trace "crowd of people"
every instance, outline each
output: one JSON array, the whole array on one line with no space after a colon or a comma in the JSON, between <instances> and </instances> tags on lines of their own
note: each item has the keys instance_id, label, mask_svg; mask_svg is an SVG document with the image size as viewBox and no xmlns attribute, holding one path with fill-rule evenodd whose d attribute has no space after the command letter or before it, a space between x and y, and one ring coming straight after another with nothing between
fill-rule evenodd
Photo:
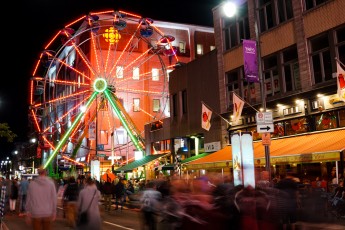
<instances>
[{"instance_id":1,"label":"crowd of people","mask_svg":"<svg viewBox=\"0 0 345 230\"><path fill-rule=\"evenodd\" d=\"M121 177L109 178L99 181L88 174L70 177L57 181L47 176L47 171L40 167L38 171L39 176L32 180L27 180L23 177L20 181L0 178L2 186L6 186L5 199L8 205L7 212L11 214L17 213L21 216L25 215L28 224L34 229L50 229L57 215L58 197L62 197L63 214L69 227L76 229L101 229L102 224L100 212L102 205L106 213L115 210L122 210L126 202L129 202L133 194L139 196L140 212L142 214L143 230L168 229L244 229L256 230L295 229L295 225L299 218L300 210L303 206L308 206L311 215L325 213L328 208L329 200L334 198L345 201L344 179L340 176L337 181L338 185L333 187L323 178L316 177L313 181L301 181L291 172L287 171L285 175L281 175L270 180L267 172L263 170L255 187L239 185L235 187L230 177L215 175L203 176L189 180L185 180L178 178L163 178L152 180L127 180ZM83 223L79 217L82 212L89 213L87 224Z\"/></svg>"}]
</instances>

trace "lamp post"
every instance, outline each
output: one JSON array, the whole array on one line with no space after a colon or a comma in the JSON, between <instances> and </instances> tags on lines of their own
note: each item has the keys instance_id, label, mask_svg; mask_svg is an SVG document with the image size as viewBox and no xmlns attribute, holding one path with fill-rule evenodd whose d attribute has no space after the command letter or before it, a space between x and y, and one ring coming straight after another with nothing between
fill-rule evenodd
<instances>
[{"instance_id":1,"label":"lamp post","mask_svg":"<svg viewBox=\"0 0 345 230\"><path fill-rule=\"evenodd\" d=\"M262 73L263 73L262 67L261 56L260 34L258 30L258 18L256 0L252 0L254 1L254 20L255 38L257 50L256 53L257 53L258 75L260 82L260 94L262 106L262 112L266 112L266 103L265 84L265 80ZM230 2L226 2L223 8L224 12L227 17L233 17L236 13L236 6L234 3ZM271 180L270 156L270 150L269 145L264 145L265 151L265 157L266 165L265 169L269 172L269 180Z\"/></svg>"}]
</instances>

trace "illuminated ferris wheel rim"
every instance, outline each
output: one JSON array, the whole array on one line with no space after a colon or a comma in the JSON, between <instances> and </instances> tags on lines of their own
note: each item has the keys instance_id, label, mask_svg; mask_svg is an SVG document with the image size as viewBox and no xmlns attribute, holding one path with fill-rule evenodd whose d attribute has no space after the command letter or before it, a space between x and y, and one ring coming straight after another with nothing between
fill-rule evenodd
<instances>
[{"instance_id":1,"label":"illuminated ferris wheel rim","mask_svg":"<svg viewBox=\"0 0 345 230\"><path fill-rule=\"evenodd\" d=\"M83 45L89 43L92 45L93 39L101 39L103 34L93 33L108 27L108 24L103 25L98 23L96 27L85 27L80 30L76 30L75 34L67 34L73 30L67 28L79 20L76 20L57 34L65 33L68 39L64 40L64 45L58 48L56 52L52 50L50 42L43 53L48 57L47 73L55 75L55 79L49 80L48 75L44 75L44 79L38 77L34 74L35 83L45 82L43 92L46 98L42 103L37 103L30 99L34 109L31 112L35 120L39 132L45 137L44 141L54 150L53 142L49 143L55 134L54 133L58 132L58 136L63 134L64 138L56 137L59 139L67 139L64 134L74 135L75 131L62 130L67 123L65 119L71 119L75 120L80 119L80 116L74 115L78 110L69 107L68 102L80 103L74 107L80 107L91 102L91 97L107 97L114 110L124 110L121 107L122 102L110 102L114 99L117 100L116 95L123 93L153 95L157 95L167 103L168 101L168 88L166 84L162 84L163 88L159 92L158 90L136 89L135 86L146 81L153 80L150 72L140 75L140 80L136 81L130 81L132 77L130 72L125 72L123 79L118 79L112 74L108 74L109 68L114 71L114 65L108 68L101 69L96 67L90 68L93 64L87 55L79 52ZM162 57L166 48L163 51L158 49L152 51L151 42L147 39L137 34L140 40L147 43L149 48L144 53L149 54L140 62L136 62L136 64L147 64L154 56L158 57L158 62L165 82L167 78L167 69ZM72 49L76 50L74 55L80 55L79 61L86 58L89 63L89 67L92 77L79 70L71 61ZM77 72L79 76L85 77L86 80L78 80L78 82L66 81L58 77L64 75L64 69L68 69L72 72ZM174 39L172 36L165 35L160 32L161 42L168 42ZM38 123L44 119L52 126L47 128L42 124L40 129ZM59 110L63 106L70 110L60 117ZM122 29L121 33L129 35L132 33L134 38L134 31ZM146 26L154 22L145 18L136 21L142 22L145 21ZM121 111L117 116L124 116L123 119L128 119L125 115L127 111ZM91 36L84 40L80 40L81 37L89 32ZM97 59L97 52L104 52L101 47L96 47L95 54ZM82 126L75 125L74 129L81 128L86 129L87 123ZM67 141L77 140L79 138L71 137ZM59 93L64 96L55 97L55 93ZM120 63L126 59L120 59L116 64ZM58 144L57 148L63 148L62 144ZM124 64L133 64L129 61L125 61ZM62 87L73 87L67 90ZM34 114L39 110L43 112ZM151 118L158 119L156 115ZM88 115L90 120L93 115ZM117 49L109 45L109 48ZM133 19L130 23L135 24ZM83 147L86 145L82 144L79 146ZM162 104L164 108L167 104ZM86 148L91 150L91 146ZM131 67L126 69L130 71ZM56 154L59 150L54 151ZM80 98L84 98L82 102ZM84 19L88 18L85 15ZM68 91L73 91L73 94ZM100 107L97 104L96 108ZM132 128L127 129L132 131ZM140 109L147 114L144 110Z\"/></svg>"}]
</instances>

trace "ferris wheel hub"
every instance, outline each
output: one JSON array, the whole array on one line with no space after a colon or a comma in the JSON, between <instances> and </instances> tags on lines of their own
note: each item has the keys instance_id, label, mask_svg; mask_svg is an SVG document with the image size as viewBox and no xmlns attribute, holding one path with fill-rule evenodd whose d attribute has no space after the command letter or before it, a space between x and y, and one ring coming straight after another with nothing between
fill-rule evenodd
<instances>
[{"instance_id":1,"label":"ferris wheel hub","mask_svg":"<svg viewBox=\"0 0 345 230\"><path fill-rule=\"evenodd\" d=\"M95 79L93 86L94 90L98 92L103 92L107 87L107 83L105 79L103 78L99 78Z\"/></svg>"}]
</instances>

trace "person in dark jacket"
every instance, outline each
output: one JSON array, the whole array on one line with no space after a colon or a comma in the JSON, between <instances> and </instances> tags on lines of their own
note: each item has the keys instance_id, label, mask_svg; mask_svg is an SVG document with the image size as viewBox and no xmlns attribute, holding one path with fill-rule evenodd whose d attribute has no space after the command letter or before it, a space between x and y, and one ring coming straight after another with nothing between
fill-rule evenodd
<instances>
[{"instance_id":1,"label":"person in dark jacket","mask_svg":"<svg viewBox=\"0 0 345 230\"><path fill-rule=\"evenodd\" d=\"M74 228L76 223L75 221L77 216L77 208L76 208L79 192L78 185L74 176L71 176L68 181L67 187L66 188L64 192L64 196L63 196L66 203L65 205L66 213L65 211L67 221L69 226Z\"/></svg>"},{"instance_id":2,"label":"person in dark jacket","mask_svg":"<svg viewBox=\"0 0 345 230\"><path fill-rule=\"evenodd\" d=\"M114 188L113 189L113 184L109 178L102 186L102 192L104 200L105 211L108 212L110 212L112 201L113 192Z\"/></svg>"},{"instance_id":3,"label":"person in dark jacket","mask_svg":"<svg viewBox=\"0 0 345 230\"><path fill-rule=\"evenodd\" d=\"M115 200L116 205L115 210L119 209L118 208L119 203L121 206L121 211L123 208L123 199L125 191L125 187L123 181L123 180L121 177L117 183L116 182L115 189L115 196L116 202Z\"/></svg>"},{"instance_id":4,"label":"person in dark jacket","mask_svg":"<svg viewBox=\"0 0 345 230\"><path fill-rule=\"evenodd\" d=\"M19 192L18 188L18 184L16 179L13 179L11 185L10 198L9 196L10 210L11 212L15 212L16 206L16 202L18 198L18 193L19 195L18 190Z\"/></svg>"}]
</instances>

